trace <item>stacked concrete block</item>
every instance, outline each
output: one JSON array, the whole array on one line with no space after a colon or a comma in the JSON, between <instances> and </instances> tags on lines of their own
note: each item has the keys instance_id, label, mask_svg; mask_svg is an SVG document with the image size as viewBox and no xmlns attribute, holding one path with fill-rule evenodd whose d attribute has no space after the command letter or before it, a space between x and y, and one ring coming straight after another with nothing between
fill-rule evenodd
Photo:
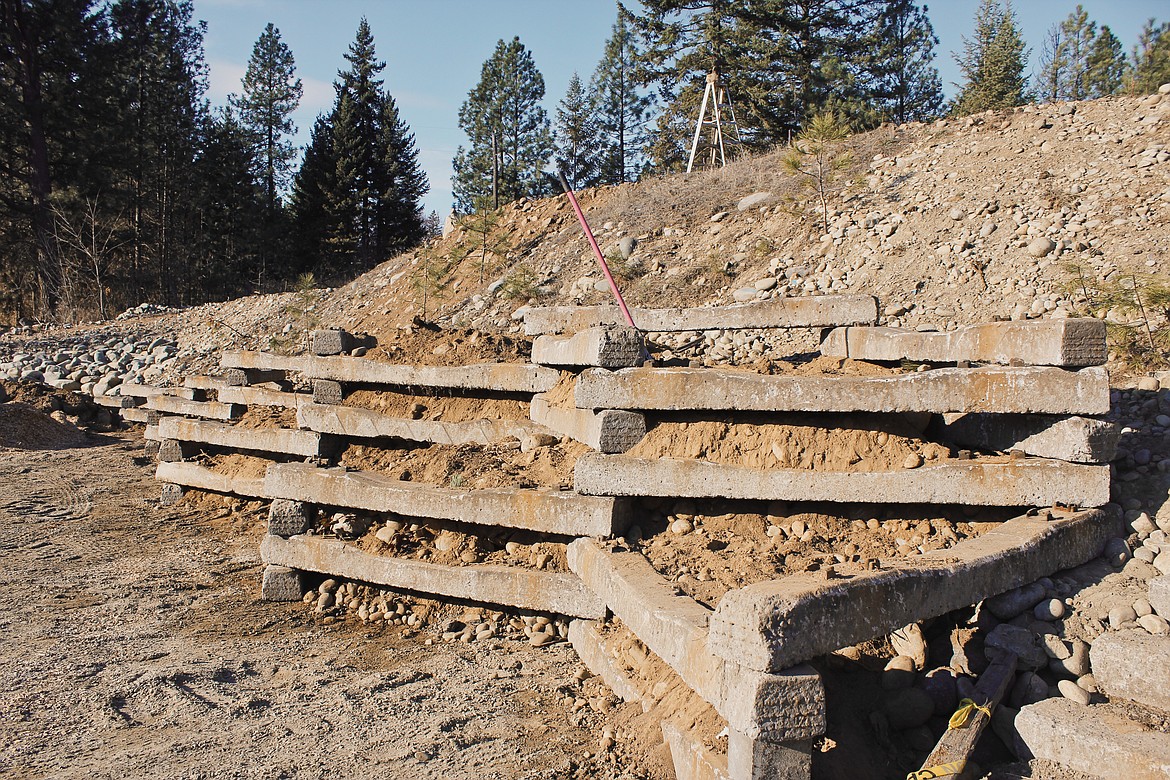
<instances>
[{"instance_id":1,"label":"stacked concrete block","mask_svg":"<svg viewBox=\"0 0 1170 780\"><path fill-rule=\"evenodd\" d=\"M603 327L599 326L583 330L568 336L542 335L535 339L532 349L532 361L539 365L563 367L597 367L609 369L629 367L640 364L647 356L645 342L640 331L627 327Z\"/></svg>"}]
</instances>

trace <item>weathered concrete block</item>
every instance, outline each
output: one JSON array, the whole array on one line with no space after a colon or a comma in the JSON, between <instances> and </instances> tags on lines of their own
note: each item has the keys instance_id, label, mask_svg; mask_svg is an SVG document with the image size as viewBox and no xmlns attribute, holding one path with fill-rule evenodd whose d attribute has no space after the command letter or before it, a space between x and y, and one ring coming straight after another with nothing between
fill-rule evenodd
<instances>
[{"instance_id":1,"label":"weathered concrete block","mask_svg":"<svg viewBox=\"0 0 1170 780\"><path fill-rule=\"evenodd\" d=\"M478 490L460 490L397 480L382 474L318 468L303 463L273 464L268 469L265 486L273 498L301 500L331 507L343 507L395 513L413 517L445 519L466 523L528 529L545 533L575 536L608 536L625 528L629 510L627 503L606 498L579 496L571 492L552 489L501 488Z\"/></svg>"},{"instance_id":2,"label":"weathered concrete block","mask_svg":"<svg viewBox=\"0 0 1170 780\"><path fill-rule=\"evenodd\" d=\"M590 366L611 369L638 365L646 358L645 342L641 332L629 327L610 326L588 328L569 336L543 335L534 340L532 350L532 362L541 365L567 367L585 367Z\"/></svg>"},{"instance_id":3,"label":"weathered concrete block","mask_svg":"<svg viewBox=\"0 0 1170 780\"><path fill-rule=\"evenodd\" d=\"M159 433L163 438L204 444L231 449L284 454L305 457L321 457L329 447L329 441L318 432L277 428L243 428L211 422L175 417L166 417L159 421Z\"/></svg>"},{"instance_id":4,"label":"weathered concrete block","mask_svg":"<svg viewBox=\"0 0 1170 780\"><path fill-rule=\"evenodd\" d=\"M296 602L301 600L305 590L302 573L296 570L281 566L269 565L264 568L262 577L261 594L262 600L272 602Z\"/></svg>"},{"instance_id":5,"label":"weathered concrete block","mask_svg":"<svg viewBox=\"0 0 1170 780\"><path fill-rule=\"evenodd\" d=\"M160 450L160 443L156 440L146 439L144 442L144 455L148 458L157 458Z\"/></svg>"},{"instance_id":6,"label":"weathered concrete block","mask_svg":"<svg viewBox=\"0 0 1170 780\"><path fill-rule=\"evenodd\" d=\"M677 780L732 780L732 776L729 772L727 756L710 751L700 740L671 721L665 719L661 725L663 736L670 751ZM801 780L809 780L807 776Z\"/></svg>"},{"instance_id":7,"label":"weathered concrete block","mask_svg":"<svg viewBox=\"0 0 1170 780\"><path fill-rule=\"evenodd\" d=\"M148 423L152 411L138 407L132 407L120 410L119 415L123 421L144 424Z\"/></svg>"},{"instance_id":8,"label":"weathered concrete block","mask_svg":"<svg viewBox=\"0 0 1170 780\"><path fill-rule=\"evenodd\" d=\"M1091 644L1090 659L1093 675L1101 689L1112 698L1127 699L1170 714L1170 636L1154 636L1139 630L1103 634Z\"/></svg>"},{"instance_id":9,"label":"weathered concrete block","mask_svg":"<svg viewBox=\"0 0 1170 780\"><path fill-rule=\"evenodd\" d=\"M875 361L974 362L1075 367L1102 365L1108 358L1105 321L1089 318L1068 319L1001 322L964 327L945 332L928 332L882 327L854 327L834 329L820 346L823 355Z\"/></svg>"},{"instance_id":10,"label":"weathered concrete block","mask_svg":"<svg viewBox=\"0 0 1170 780\"><path fill-rule=\"evenodd\" d=\"M339 382L328 380L312 380L312 400L314 404L333 405L337 405L341 404L344 397L344 391L343 387Z\"/></svg>"},{"instance_id":11,"label":"weathered concrete block","mask_svg":"<svg viewBox=\"0 0 1170 780\"><path fill-rule=\"evenodd\" d=\"M828 377L774 376L720 369L638 368L611 372L590 369L582 373L576 385L576 406L590 409L787 411L804 412L898 412L966 413L981 412L1103 415L1109 411L1109 377L1103 368L1090 368L1075 372L1054 368L1023 368L989 367L974 369L949 368L885 377L832 376Z\"/></svg>"},{"instance_id":12,"label":"weathered concrete block","mask_svg":"<svg viewBox=\"0 0 1170 780\"><path fill-rule=\"evenodd\" d=\"M186 400L201 401L205 399L205 391L198 388L185 386L177 387L160 387L146 384L128 383L122 383L117 389L120 395L144 399L157 395L172 395Z\"/></svg>"},{"instance_id":13,"label":"weathered concrete block","mask_svg":"<svg viewBox=\"0 0 1170 780\"><path fill-rule=\"evenodd\" d=\"M238 386L225 386L217 391L217 398L220 402L250 406L263 406L292 409L298 408L301 404L311 402L311 397L306 394L284 392L262 387Z\"/></svg>"},{"instance_id":14,"label":"weathered concrete block","mask_svg":"<svg viewBox=\"0 0 1170 780\"><path fill-rule=\"evenodd\" d=\"M1116 424L1103 420L1076 416L1066 417L1043 415L968 414L935 422L931 431L932 438L979 450L1006 451L1018 449L1029 455L1085 463L1109 463L1115 457L1120 430Z\"/></svg>"},{"instance_id":15,"label":"weathered concrete block","mask_svg":"<svg viewBox=\"0 0 1170 780\"><path fill-rule=\"evenodd\" d=\"M326 329L322 330L315 330L310 333L310 352L315 355L322 356L339 355L350 351L353 347L354 340L349 333L341 329Z\"/></svg>"},{"instance_id":16,"label":"weathered concrete block","mask_svg":"<svg viewBox=\"0 0 1170 780\"><path fill-rule=\"evenodd\" d=\"M316 515L315 507L304 502L284 499L275 499L270 503L268 518L268 533L276 536L287 537L304 533L311 527Z\"/></svg>"},{"instance_id":17,"label":"weathered concrete block","mask_svg":"<svg viewBox=\"0 0 1170 780\"><path fill-rule=\"evenodd\" d=\"M107 408L121 410L129 409L140 406L144 399L139 397L132 396L112 395L97 395L93 397L94 404Z\"/></svg>"},{"instance_id":18,"label":"weathered concrete block","mask_svg":"<svg viewBox=\"0 0 1170 780\"><path fill-rule=\"evenodd\" d=\"M217 390L229 386L226 377L219 376L189 375L183 378L183 387L204 390ZM202 400L197 398L191 400Z\"/></svg>"},{"instance_id":19,"label":"weathered concrete block","mask_svg":"<svg viewBox=\"0 0 1170 780\"><path fill-rule=\"evenodd\" d=\"M192 488L240 496L265 498L263 479L228 476L191 462L160 462L156 469L156 480Z\"/></svg>"},{"instance_id":20,"label":"weathered concrete block","mask_svg":"<svg viewBox=\"0 0 1170 780\"><path fill-rule=\"evenodd\" d=\"M369 359L349 357L285 357L262 352L234 351L222 352L221 365L226 368L269 369L300 372L305 378L359 383L415 387L439 387L521 393L535 393L549 391L559 380L560 372L554 369L528 364L507 364L489 363L460 366L415 366L391 364Z\"/></svg>"},{"instance_id":21,"label":"weathered concrete block","mask_svg":"<svg viewBox=\"0 0 1170 780\"><path fill-rule=\"evenodd\" d=\"M147 441L153 441L158 442L162 440L158 433L158 425L156 421L155 423L146 424L144 431L144 439Z\"/></svg>"},{"instance_id":22,"label":"weathered concrete block","mask_svg":"<svg viewBox=\"0 0 1170 780\"><path fill-rule=\"evenodd\" d=\"M934 503L988 506L1100 506L1109 502L1109 467L1039 459L997 462L952 460L911 470L872 472L817 471L796 469L756 469L700 461L663 458L655 460L588 452L577 461L574 472L576 491L584 495L706 497L770 500L822 501L852 503Z\"/></svg>"},{"instance_id":23,"label":"weathered concrete block","mask_svg":"<svg viewBox=\"0 0 1170 780\"><path fill-rule=\"evenodd\" d=\"M635 326L645 332L666 332L758 328L825 327L874 323L877 318L876 300L870 295L832 295L828 296L776 298L762 302L720 307L650 309L636 308L630 310ZM624 318L617 306L595 306L591 307L534 307L527 310L524 317L525 335L574 332L597 326L625 324Z\"/></svg>"},{"instance_id":24,"label":"weathered concrete block","mask_svg":"<svg viewBox=\"0 0 1170 780\"><path fill-rule=\"evenodd\" d=\"M204 402L190 401L167 395L155 395L147 399L147 408L154 411L172 415L222 420L235 420L245 412L244 407L234 404L215 402Z\"/></svg>"},{"instance_id":25,"label":"weathered concrete block","mask_svg":"<svg viewBox=\"0 0 1170 780\"><path fill-rule=\"evenodd\" d=\"M1061 696L1023 707L1014 721L1022 743L1018 747L1023 759L1037 758L1055 762L1079 772L1102 778L1124 778L1128 780L1167 780L1170 776L1170 735L1150 730L1135 722L1100 707L1084 707Z\"/></svg>"},{"instance_id":26,"label":"weathered concrete block","mask_svg":"<svg viewBox=\"0 0 1170 780\"><path fill-rule=\"evenodd\" d=\"M713 654L707 647L707 609L687 597L676 595L674 588L659 575L639 553L606 553L591 539L579 539L568 546L569 567L638 638L678 674L684 682L728 720L729 726L751 737L776 742L809 739L825 732L824 689L818 674L807 666L798 667L774 674L753 671Z\"/></svg>"},{"instance_id":27,"label":"weathered concrete block","mask_svg":"<svg viewBox=\"0 0 1170 780\"><path fill-rule=\"evenodd\" d=\"M811 776L811 762L812 744L811 739L785 743L775 743L751 738L733 729L729 732L728 755L728 773L735 780L809 780Z\"/></svg>"},{"instance_id":28,"label":"weathered concrete block","mask_svg":"<svg viewBox=\"0 0 1170 780\"><path fill-rule=\"evenodd\" d=\"M278 383L285 381L287 372L282 368L240 367L242 368L228 368L224 373L224 378L229 386L247 386L267 383L271 382Z\"/></svg>"},{"instance_id":29,"label":"weathered concrete block","mask_svg":"<svg viewBox=\"0 0 1170 780\"><path fill-rule=\"evenodd\" d=\"M569 625L568 638L574 649L587 668L602 679L607 686L625 702L641 701L642 697L637 688L617 662L606 646L593 620L572 620Z\"/></svg>"},{"instance_id":30,"label":"weathered concrete block","mask_svg":"<svg viewBox=\"0 0 1170 780\"><path fill-rule=\"evenodd\" d=\"M172 506L178 503L181 499L184 493L183 487L180 484L162 484L159 504L164 507Z\"/></svg>"},{"instance_id":31,"label":"weathered concrete block","mask_svg":"<svg viewBox=\"0 0 1170 780\"><path fill-rule=\"evenodd\" d=\"M1170 619L1170 576L1162 576L1150 580L1149 587L1149 601L1156 613L1165 618Z\"/></svg>"},{"instance_id":32,"label":"weathered concrete block","mask_svg":"<svg viewBox=\"0 0 1170 780\"><path fill-rule=\"evenodd\" d=\"M495 565L447 566L366 553L341 541L308 536L297 536L287 539L267 534L261 542L261 557L267 563L421 593L563 615L595 619L604 616L604 606L574 575Z\"/></svg>"},{"instance_id":33,"label":"weathered concrete block","mask_svg":"<svg viewBox=\"0 0 1170 780\"><path fill-rule=\"evenodd\" d=\"M777 670L858 642L881 636L910 622L937 616L1055 572L1080 564L1099 555L1107 540L1119 534L1122 520L1115 512L1093 510L1055 516L1050 520L1041 515L1017 517L980 536L946 549L898 562L897 567L829 580L812 573L796 574L732 590L723 596L710 620L710 652L756 670Z\"/></svg>"},{"instance_id":34,"label":"weathered concrete block","mask_svg":"<svg viewBox=\"0 0 1170 780\"><path fill-rule=\"evenodd\" d=\"M298 410L298 425L303 428L324 433L357 438L396 438L405 440L452 445L473 444L492 444L510 436L521 440L528 436L546 435L557 436L557 431L527 420L495 420L483 419L464 422L447 422L409 419L389 416L372 410L329 404L310 403L301 405Z\"/></svg>"},{"instance_id":35,"label":"weathered concrete block","mask_svg":"<svg viewBox=\"0 0 1170 780\"><path fill-rule=\"evenodd\" d=\"M642 440L646 432L645 416L639 413L621 410L567 409L550 405L541 395L535 395L530 405L530 414L532 420L560 434L568 436L603 453L624 453Z\"/></svg>"},{"instance_id":36,"label":"weathered concrete block","mask_svg":"<svg viewBox=\"0 0 1170 780\"><path fill-rule=\"evenodd\" d=\"M159 442L158 453L158 460L164 462L178 462L183 460L183 453L182 448L179 442L171 438L165 438ZM176 419L174 418L165 418L168 419Z\"/></svg>"}]
</instances>

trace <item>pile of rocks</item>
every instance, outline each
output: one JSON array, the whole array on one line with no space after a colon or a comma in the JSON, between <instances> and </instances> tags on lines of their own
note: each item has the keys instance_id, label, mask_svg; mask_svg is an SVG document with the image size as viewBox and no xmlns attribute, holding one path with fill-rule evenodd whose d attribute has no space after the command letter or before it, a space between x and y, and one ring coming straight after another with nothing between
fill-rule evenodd
<instances>
[{"instance_id":1,"label":"pile of rocks","mask_svg":"<svg viewBox=\"0 0 1170 780\"><path fill-rule=\"evenodd\" d=\"M0 378L12 381L39 382L58 389L82 392L97 397L116 394L115 388L124 383L150 383L158 381L165 371L174 368L181 355L176 339L170 337L127 334L98 338L81 335L42 345L24 344L21 351L12 353L0 365Z\"/></svg>"}]
</instances>

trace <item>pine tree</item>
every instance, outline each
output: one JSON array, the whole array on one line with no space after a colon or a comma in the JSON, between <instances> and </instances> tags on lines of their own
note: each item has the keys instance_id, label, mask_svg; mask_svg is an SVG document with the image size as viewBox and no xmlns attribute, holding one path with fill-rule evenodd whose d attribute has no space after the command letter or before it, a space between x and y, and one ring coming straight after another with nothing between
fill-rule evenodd
<instances>
[{"instance_id":1,"label":"pine tree","mask_svg":"<svg viewBox=\"0 0 1170 780\"><path fill-rule=\"evenodd\" d=\"M295 77L295 62L291 52L281 39L279 30L270 22L256 41L242 83L242 94L231 101L238 114L239 122L252 136L260 166L259 177L263 183L267 200L274 209L279 202L280 195L290 179L292 166L297 151L290 138L297 133L292 117L303 94L302 81Z\"/></svg>"},{"instance_id":2,"label":"pine tree","mask_svg":"<svg viewBox=\"0 0 1170 780\"><path fill-rule=\"evenodd\" d=\"M540 103L545 93L544 81L529 52L516 36L509 43L499 39L492 56L482 65L480 81L470 92L459 113L460 128L468 135L469 147L459 146L454 159L453 192L458 210L466 212L473 209L477 199L490 196L494 206L524 197L538 197L550 192L543 170L553 152L552 136L547 115Z\"/></svg>"},{"instance_id":3,"label":"pine tree","mask_svg":"<svg viewBox=\"0 0 1170 780\"><path fill-rule=\"evenodd\" d=\"M965 38L963 55L954 55L965 80L952 108L953 115L961 116L993 109L1018 106L1027 102L1025 71L1028 53L1015 19L1010 3L1002 5L998 0L981 0L975 19L974 38Z\"/></svg>"},{"instance_id":4,"label":"pine tree","mask_svg":"<svg viewBox=\"0 0 1170 780\"><path fill-rule=\"evenodd\" d=\"M557 166L573 189L578 189L595 186L599 179L599 159L600 144L598 128L594 115L594 107L583 87L578 75L573 73L566 94L557 108L555 129L556 153Z\"/></svg>"},{"instance_id":5,"label":"pine tree","mask_svg":"<svg viewBox=\"0 0 1170 780\"><path fill-rule=\"evenodd\" d=\"M1123 85L1127 71L1127 65L1121 43L1107 25L1103 25L1094 42L1088 60L1087 86L1089 98L1097 98L1117 94Z\"/></svg>"},{"instance_id":6,"label":"pine tree","mask_svg":"<svg viewBox=\"0 0 1170 780\"><path fill-rule=\"evenodd\" d=\"M1132 75L1129 90L1136 94L1144 94L1156 92L1161 85L1170 82L1170 22L1158 25L1154 19L1149 19L1143 27L1132 56Z\"/></svg>"},{"instance_id":7,"label":"pine tree","mask_svg":"<svg viewBox=\"0 0 1170 780\"><path fill-rule=\"evenodd\" d=\"M635 38L628 22L629 13L619 3L617 19L590 82L590 88L596 96L595 106L600 139L599 182L606 184L618 184L636 179L642 163L647 138L646 123L653 101L650 94L640 94L636 77L636 65L638 54Z\"/></svg>"},{"instance_id":8,"label":"pine tree","mask_svg":"<svg viewBox=\"0 0 1170 780\"><path fill-rule=\"evenodd\" d=\"M1093 96L1090 82L1091 60L1096 49L1098 35L1096 23L1089 20L1087 12L1078 4L1074 12L1050 31L1046 48L1041 60L1040 97L1046 100L1084 100Z\"/></svg>"},{"instance_id":9,"label":"pine tree","mask_svg":"<svg viewBox=\"0 0 1170 780\"><path fill-rule=\"evenodd\" d=\"M336 159L333 147L332 127L327 116L321 115L315 121L301 166L294 177L289 207L292 224L294 265L290 270L294 275L310 271L322 264L327 255L327 238L337 230L329 204L329 194L335 190Z\"/></svg>"},{"instance_id":10,"label":"pine tree","mask_svg":"<svg viewBox=\"0 0 1170 780\"><path fill-rule=\"evenodd\" d=\"M935 48L939 43L929 19L927 6L920 7L912 0L886 0L880 9L871 33L868 73L869 94L883 120L901 124L913 121L931 121L940 114L944 101L938 69L934 66Z\"/></svg>"}]
</instances>

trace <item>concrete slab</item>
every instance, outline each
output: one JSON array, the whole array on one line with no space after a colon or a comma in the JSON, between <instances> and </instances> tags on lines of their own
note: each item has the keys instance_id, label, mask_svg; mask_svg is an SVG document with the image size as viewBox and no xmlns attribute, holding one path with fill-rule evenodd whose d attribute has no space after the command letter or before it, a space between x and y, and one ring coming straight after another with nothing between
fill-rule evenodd
<instances>
[{"instance_id":1,"label":"concrete slab","mask_svg":"<svg viewBox=\"0 0 1170 780\"><path fill-rule=\"evenodd\" d=\"M161 438L158 433L158 423L147 424L144 430L144 439L147 441L161 441Z\"/></svg>"},{"instance_id":2,"label":"concrete slab","mask_svg":"<svg viewBox=\"0 0 1170 780\"><path fill-rule=\"evenodd\" d=\"M740 370L669 368L658 369L638 368L612 372L591 369L580 374L576 389L576 406L589 409L786 411L807 412L897 412L966 413L981 412L1103 415L1109 412L1109 377L1103 368L1090 368L1075 372L1054 368L991 367L972 369L948 368L884 377L762 375Z\"/></svg>"},{"instance_id":3,"label":"concrete slab","mask_svg":"<svg viewBox=\"0 0 1170 780\"><path fill-rule=\"evenodd\" d=\"M914 469L880 472L851 472L790 469L757 469L699 461L664 458L654 460L589 452L578 460L574 469L576 491L584 495L700 497L857 503L935 503L986 506L1101 506L1109 502L1109 466L1085 465L1042 459L1027 459L998 462L951 460Z\"/></svg>"},{"instance_id":4,"label":"concrete slab","mask_svg":"<svg viewBox=\"0 0 1170 780\"><path fill-rule=\"evenodd\" d=\"M779 744L751 738L732 729L729 734L728 753L728 773L735 780L809 780L811 775L812 740L803 740Z\"/></svg>"},{"instance_id":5,"label":"concrete slab","mask_svg":"<svg viewBox=\"0 0 1170 780\"><path fill-rule=\"evenodd\" d=\"M1037 758L1055 762L1079 772L1102 778L1125 778L1129 780L1167 780L1170 776L1170 735L1146 729L1137 723L1099 707L1084 707L1061 696L1023 707L1015 717L1015 726L1021 741L1017 751L1026 759Z\"/></svg>"},{"instance_id":6,"label":"concrete slab","mask_svg":"<svg viewBox=\"0 0 1170 780\"><path fill-rule=\"evenodd\" d=\"M644 339L640 331L627 327L610 326L588 328L567 336L543 335L536 338L532 347L532 362L539 365L566 367L598 367L610 369L640 365L646 356Z\"/></svg>"},{"instance_id":7,"label":"concrete slab","mask_svg":"<svg viewBox=\"0 0 1170 780\"><path fill-rule=\"evenodd\" d=\"M1089 318L1001 322L962 327L948 332L927 332L885 327L852 327L835 329L822 341L822 355L876 361L958 362L965 361L992 363L1072 367L1103 365L1108 358L1105 321Z\"/></svg>"},{"instance_id":8,"label":"concrete slab","mask_svg":"<svg viewBox=\"0 0 1170 780\"><path fill-rule=\"evenodd\" d=\"M730 727L752 738L778 742L812 738L825 732L824 688L817 672L804 665L774 675L753 671L713 654L707 647L707 621L710 611L690 598L678 595L673 587L657 573L640 553L610 553L590 539L578 539L568 546L569 567L639 639L677 673L683 681L727 719Z\"/></svg>"},{"instance_id":9,"label":"concrete slab","mask_svg":"<svg viewBox=\"0 0 1170 780\"><path fill-rule=\"evenodd\" d=\"M197 388L184 386L178 387L162 387L144 384L130 383L124 383L117 386L117 390L120 395L145 399L155 395L171 395L188 400L197 401L204 401L204 391Z\"/></svg>"},{"instance_id":10,"label":"concrete slab","mask_svg":"<svg viewBox=\"0 0 1170 780\"><path fill-rule=\"evenodd\" d=\"M261 599L270 602L296 602L301 600L305 590L302 573L293 569L281 566L267 565L262 574Z\"/></svg>"},{"instance_id":11,"label":"concrete slab","mask_svg":"<svg viewBox=\"0 0 1170 780\"><path fill-rule=\"evenodd\" d=\"M228 386L248 386L269 383L279 384L285 381L288 373L283 369L275 368L227 368L224 372L224 379Z\"/></svg>"},{"instance_id":12,"label":"concrete slab","mask_svg":"<svg viewBox=\"0 0 1170 780\"><path fill-rule=\"evenodd\" d=\"M363 358L302 356L288 357L268 353L230 350L223 353L220 364L225 368L248 369L274 369L300 372L305 378L357 383L417 387L437 387L520 393L535 393L549 391L559 379L560 372L549 368L528 364L505 364L487 363L462 366L415 366L391 364Z\"/></svg>"},{"instance_id":13,"label":"concrete slab","mask_svg":"<svg viewBox=\"0 0 1170 780\"><path fill-rule=\"evenodd\" d=\"M642 440L646 431L645 416L639 413L621 410L568 409L551 405L539 393L530 402L530 415L532 420L559 434L568 436L603 453L624 453Z\"/></svg>"},{"instance_id":14,"label":"concrete slab","mask_svg":"<svg viewBox=\"0 0 1170 780\"><path fill-rule=\"evenodd\" d=\"M295 536L287 539L267 534L261 542L261 558L267 563L421 593L574 617L601 618L605 607L574 575L494 565L446 566L371 554L341 541L308 536Z\"/></svg>"},{"instance_id":15,"label":"concrete slab","mask_svg":"<svg viewBox=\"0 0 1170 780\"><path fill-rule=\"evenodd\" d=\"M241 405L217 402L205 402L191 401L167 395L155 395L147 399L146 408L155 411L167 414L208 419L223 420L234 420L241 416L245 410Z\"/></svg>"},{"instance_id":16,"label":"concrete slab","mask_svg":"<svg viewBox=\"0 0 1170 780\"><path fill-rule=\"evenodd\" d=\"M314 431L277 428L245 428L213 422L177 417L164 417L159 422L159 435L165 439L204 444L235 450L254 451L306 457L322 457L331 449L331 443L329 439Z\"/></svg>"},{"instance_id":17,"label":"concrete slab","mask_svg":"<svg viewBox=\"0 0 1170 780\"><path fill-rule=\"evenodd\" d=\"M605 644L599 632L595 621L577 619L569 623L568 638L574 649L587 668L596 675L619 697L625 702L637 702L642 700L642 696L633 682L625 673Z\"/></svg>"},{"instance_id":18,"label":"concrete slab","mask_svg":"<svg viewBox=\"0 0 1170 780\"><path fill-rule=\"evenodd\" d=\"M954 547L903 560L877 571L828 579L816 573L795 574L733 590L724 595L710 619L709 649L716 655L762 671L782 669L843 647L890 633L903 625L949 612L1096 557L1121 530L1121 518L1112 511L1090 510L1082 512L1018 517Z\"/></svg>"},{"instance_id":19,"label":"concrete slab","mask_svg":"<svg viewBox=\"0 0 1170 780\"><path fill-rule=\"evenodd\" d=\"M877 303L871 295L832 295L828 296L774 298L764 302L718 307L650 309L636 307L630 310L635 326L645 332L666 332L761 328L827 327L874 323L877 319ZM574 332L601 325L620 325L626 322L616 306L594 306L590 307L534 307L527 310L524 317L524 328L526 335Z\"/></svg>"},{"instance_id":20,"label":"concrete slab","mask_svg":"<svg viewBox=\"0 0 1170 780\"><path fill-rule=\"evenodd\" d=\"M218 473L197 464L188 462L159 462L156 469L156 480L186 487L252 498L265 498L263 479L233 477Z\"/></svg>"},{"instance_id":21,"label":"concrete slab","mask_svg":"<svg viewBox=\"0 0 1170 780\"><path fill-rule=\"evenodd\" d=\"M1170 636L1155 636L1141 630L1105 633L1093 641L1090 650L1091 669L1098 685L1110 698L1127 699L1170 714Z\"/></svg>"},{"instance_id":22,"label":"concrete slab","mask_svg":"<svg viewBox=\"0 0 1170 780\"><path fill-rule=\"evenodd\" d=\"M217 400L223 403L238 404L248 406L263 406L280 408L295 409L302 404L311 402L311 396L304 393L291 393L278 391L263 387L241 386L226 386L219 389L217 393Z\"/></svg>"},{"instance_id":23,"label":"concrete slab","mask_svg":"<svg viewBox=\"0 0 1170 780\"><path fill-rule=\"evenodd\" d=\"M503 488L479 490L462 490L401 481L375 473L318 468L306 464L289 463L270 465L264 487L275 498L298 500L333 507L344 507L394 513L412 517L444 519L466 523L528 529L544 533L574 536L609 536L623 529L628 521L628 508L625 502L599 497L583 497L571 492L552 489Z\"/></svg>"},{"instance_id":24,"label":"concrete slab","mask_svg":"<svg viewBox=\"0 0 1170 780\"><path fill-rule=\"evenodd\" d=\"M710 750L698 739L671 721L663 721L661 727L664 739L670 751L677 780L734 780L729 772L727 756L716 753Z\"/></svg>"},{"instance_id":25,"label":"concrete slab","mask_svg":"<svg viewBox=\"0 0 1170 780\"><path fill-rule=\"evenodd\" d=\"M1149 585L1149 600L1155 612L1159 615L1170 620L1170 576L1161 576L1150 580Z\"/></svg>"},{"instance_id":26,"label":"concrete slab","mask_svg":"<svg viewBox=\"0 0 1170 780\"><path fill-rule=\"evenodd\" d=\"M1109 463L1115 457L1120 430L1116 424L1105 420L1074 416L1028 415L980 414L969 414L932 421L931 438L978 450L1005 452L1018 449L1029 455L1075 462L1096 464Z\"/></svg>"},{"instance_id":27,"label":"concrete slab","mask_svg":"<svg viewBox=\"0 0 1170 780\"><path fill-rule=\"evenodd\" d=\"M152 414L158 414L139 407L132 407L119 410L119 415L123 421L144 424L148 423Z\"/></svg>"},{"instance_id":28,"label":"concrete slab","mask_svg":"<svg viewBox=\"0 0 1170 780\"><path fill-rule=\"evenodd\" d=\"M142 404L143 400L142 398L132 396L110 395L98 395L93 397L93 401L97 405L107 408L119 410L138 407Z\"/></svg>"},{"instance_id":29,"label":"concrete slab","mask_svg":"<svg viewBox=\"0 0 1170 780\"><path fill-rule=\"evenodd\" d=\"M409 419L389 416L372 410L329 404L304 403L298 409L297 420L299 427L323 433L356 438L392 438L449 445L476 444L491 444L510 437L522 439L526 436L546 435L557 436L558 432L528 420L493 420L485 419L463 422L447 422Z\"/></svg>"},{"instance_id":30,"label":"concrete slab","mask_svg":"<svg viewBox=\"0 0 1170 780\"><path fill-rule=\"evenodd\" d=\"M189 388L204 390L217 390L228 386L225 378L221 376L190 375L183 378L183 386Z\"/></svg>"}]
</instances>

